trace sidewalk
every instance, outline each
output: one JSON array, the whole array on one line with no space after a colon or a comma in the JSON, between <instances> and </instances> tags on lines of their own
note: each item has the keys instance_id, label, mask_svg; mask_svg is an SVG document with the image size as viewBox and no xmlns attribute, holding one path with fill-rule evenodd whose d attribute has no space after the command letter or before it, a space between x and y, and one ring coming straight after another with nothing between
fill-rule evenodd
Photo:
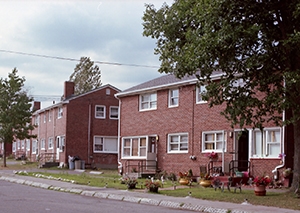
<instances>
[{"instance_id":1,"label":"sidewalk","mask_svg":"<svg viewBox=\"0 0 300 213\"><path fill-rule=\"evenodd\" d=\"M47 189L79 194L85 196L91 196L104 199L110 199L128 202L162 206L170 208L175 208L185 210L190 210L198 212L212 212L225 213L229 212L236 213L265 212L276 213L274 212L287 213L295 213L300 211L262 206L257 206L246 203L238 204L223 202L203 200L190 197L185 197L185 198L166 196L158 194L148 193L144 191L138 191L118 190L110 188L90 187L91 186L73 184L68 182L59 181L47 179L16 175L12 170L0 170L0 180L42 188ZM80 173L75 170L71 170L67 172L77 174Z\"/></svg>"}]
</instances>

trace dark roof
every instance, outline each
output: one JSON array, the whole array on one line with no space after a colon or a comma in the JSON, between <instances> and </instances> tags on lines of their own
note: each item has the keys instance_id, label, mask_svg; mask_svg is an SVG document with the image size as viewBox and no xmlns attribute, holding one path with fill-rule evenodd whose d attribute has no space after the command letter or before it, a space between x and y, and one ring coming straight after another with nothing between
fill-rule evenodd
<instances>
[{"instance_id":1,"label":"dark roof","mask_svg":"<svg viewBox=\"0 0 300 213\"><path fill-rule=\"evenodd\" d=\"M157 90L165 88L175 87L176 86L188 84L195 83L198 81L196 75L187 75L182 78L178 78L173 74L167 74L169 75L164 75L160 77L151 80L143 83L124 90L121 92L116 94L117 97L131 95L139 93L148 91ZM223 73L219 71L214 71L211 77L213 78Z\"/></svg>"}]
</instances>

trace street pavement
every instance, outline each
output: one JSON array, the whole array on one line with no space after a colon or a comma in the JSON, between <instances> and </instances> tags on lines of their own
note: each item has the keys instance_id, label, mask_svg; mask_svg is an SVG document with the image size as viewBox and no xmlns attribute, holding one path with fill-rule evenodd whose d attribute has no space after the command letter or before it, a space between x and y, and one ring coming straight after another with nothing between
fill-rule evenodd
<instances>
[{"instance_id":1,"label":"street pavement","mask_svg":"<svg viewBox=\"0 0 300 213\"><path fill-rule=\"evenodd\" d=\"M273 207L252 205L248 202L244 202L240 204L225 202L211 201L198 199L188 196L184 198L180 197L175 197L152 193L147 193L146 191L136 190L135 191L129 190L120 190L102 187L94 187L86 185L80 185L69 182L66 182L57 180L41 178L29 176L18 175L16 171L8 170L0 170L0 180L8 181L14 183L28 185L34 187L38 187L50 190L55 190L68 193L73 193L85 196L92 196L101 199L111 199L125 202L129 202L153 205L192 211L199 212L224 213L246 213L259 212L266 213L270 212L274 213L278 212L283 213L295 213L300 211ZM79 174L83 170L68 170L68 174ZM61 170L47 170L47 172L61 172Z\"/></svg>"}]
</instances>

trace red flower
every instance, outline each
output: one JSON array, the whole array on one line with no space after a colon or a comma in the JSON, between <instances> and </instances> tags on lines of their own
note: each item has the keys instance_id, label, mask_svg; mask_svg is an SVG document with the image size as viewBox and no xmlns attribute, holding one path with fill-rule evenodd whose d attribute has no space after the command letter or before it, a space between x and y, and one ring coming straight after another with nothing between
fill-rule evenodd
<instances>
[{"instance_id":1,"label":"red flower","mask_svg":"<svg viewBox=\"0 0 300 213\"><path fill-rule=\"evenodd\" d=\"M212 152L211 153L207 153L207 155L206 156L211 159L215 159L218 158L218 153Z\"/></svg>"},{"instance_id":2,"label":"red flower","mask_svg":"<svg viewBox=\"0 0 300 213\"><path fill-rule=\"evenodd\" d=\"M271 179L269 176L257 176L253 181L253 183L257 186L263 185L266 186L270 184L272 180Z\"/></svg>"}]
</instances>

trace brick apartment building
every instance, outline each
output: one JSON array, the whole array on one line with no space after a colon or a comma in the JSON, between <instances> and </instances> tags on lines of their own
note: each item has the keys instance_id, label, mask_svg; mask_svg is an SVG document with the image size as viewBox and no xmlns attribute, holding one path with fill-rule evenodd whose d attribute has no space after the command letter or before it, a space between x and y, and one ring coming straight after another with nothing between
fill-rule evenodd
<instances>
[{"instance_id":1,"label":"brick apartment building","mask_svg":"<svg viewBox=\"0 0 300 213\"><path fill-rule=\"evenodd\" d=\"M120 101L120 118L119 141L120 145L119 162L125 174L134 171L147 174L154 166L157 170L176 174L192 169L194 175L199 176L200 170L203 166L210 169L219 169L226 174L237 170L241 172L248 172L252 175L260 175L264 173L273 176L278 176L280 170L292 166L292 162L278 157L282 153L288 153L288 149L292 151L292 144L285 143L290 136L286 133L286 129L270 123L265 124L263 135L260 130L249 127L247 129L231 128L230 124L220 113L225 106L216 106L209 108L208 103L202 100L201 93L205 90L204 86L197 86L197 80L195 76L188 76L178 80L174 75L170 74L149 81L115 94ZM218 153L218 160L211 163L206 155L212 152ZM211 78L217 80L223 74L216 71Z\"/></svg>"},{"instance_id":2,"label":"brick apartment building","mask_svg":"<svg viewBox=\"0 0 300 213\"><path fill-rule=\"evenodd\" d=\"M37 138L25 140L17 140L13 144L13 153L19 156L24 154L30 161L51 162L58 162L62 165L66 165L70 162L68 157L71 156L73 160L75 156L83 161L87 165L91 165L102 168L117 168L117 146L118 124L118 100L113 96L121 90L109 85L105 85L86 93L74 96L74 82L65 82L64 89L64 94L61 102L55 104L40 110L40 102L34 102L35 111L32 116L32 121L36 126L32 133L38 136Z\"/></svg>"}]
</instances>

